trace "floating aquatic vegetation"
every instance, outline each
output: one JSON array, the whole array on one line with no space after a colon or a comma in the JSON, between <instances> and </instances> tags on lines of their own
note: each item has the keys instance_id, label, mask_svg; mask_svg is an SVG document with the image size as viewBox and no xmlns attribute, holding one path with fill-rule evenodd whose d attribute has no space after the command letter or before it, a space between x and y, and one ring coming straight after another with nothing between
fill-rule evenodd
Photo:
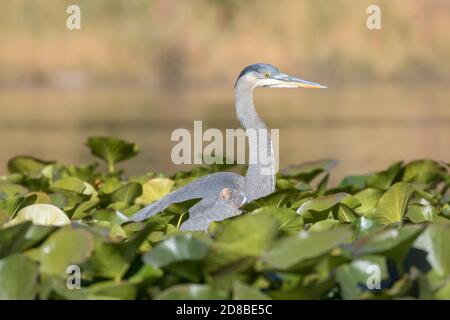
<instances>
[{"instance_id":1,"label":"floating aquatic vegetation","mask_svg":"<svg viewBox=\"0 0 450 320\"><path fill-rule=\"evenodd\" d=\"M148 204L202 175L225 169L218 166L207 166L168 176L148 172L139 177L128 177L116 164L138 154L138 146L119 139L97 137L88 139L87 145L93 154L106 162L107 171L96 164L77 166L23 156L11 159L8 164L8 174L0 178L0 299L329 299L381 299L404 298L450 299L450 252L446 246L450 243L450 178L448 164L426 159L408 163L398 162L381 172L346 177L335 187L326 186L336 162L332 160L310 162L281 170L277 178L277 190L272 194L244 205L242 215L212 224L207 232L182 232L179 227L188 217L190 208L197 200L176 204L144 222L128 222L127 218ZM79 285L74 290L71 281Z\"/></svg>"}]
</instances>

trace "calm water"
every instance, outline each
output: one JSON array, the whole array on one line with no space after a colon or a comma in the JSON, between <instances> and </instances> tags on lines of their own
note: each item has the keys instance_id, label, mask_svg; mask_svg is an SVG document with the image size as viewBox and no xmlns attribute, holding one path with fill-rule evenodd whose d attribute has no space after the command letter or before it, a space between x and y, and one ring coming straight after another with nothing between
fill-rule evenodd
<instances>
[{"instance_id":1,"label":"calm water","mask_svg":"<svg viewBox=\"0 0 450 320\"><path fill-rule=\"evenodd\" d=\"M291 90L259 89L255 95L255 103L260 114L271 128L280 128L280 167L305 161L327 158L338 159L340 163L333 173L333 181L337 181L345 175L364 173L385 168L391 162L404 159L408 160L427 157L446 161L450 161L450 92L447 88L405 87L400 88L384 87L336 87L325 90ZM138 89L98 90L94 91L48 90L0 91L0 169L0 173L5 173L7 160L16 154L27 154L51 160L56 159L64 163L84 163L94 161L84 143L89 135L111 135L137 142L142 149L139 156L122 164L130 173L136 174L152 171L172 172L183 169L172 164L169 153L175 143L170 141L171 132L177 128L193 129L193 120L203 120L203 128L237 128L239 124L235 118L232 88L221 91L208 91L171 94L155 93Z\"/></svg>"}]
</instances>

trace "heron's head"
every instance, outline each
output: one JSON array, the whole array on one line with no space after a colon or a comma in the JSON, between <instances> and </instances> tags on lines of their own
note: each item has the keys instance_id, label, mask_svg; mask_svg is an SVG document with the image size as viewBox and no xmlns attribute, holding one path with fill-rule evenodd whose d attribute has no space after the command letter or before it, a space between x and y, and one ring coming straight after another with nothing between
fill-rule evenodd
<instances>
[{"instance_id":1,"label":"heron's head","mask_svg":"<svg viewBox=\"0 0 450 320\"><path fill-rule=\"evenodd\" d=\"M242 81L254 88L257 87L288 88L295 88L299 87L308 88L326 88L326 86L313 82L301 79L301 78L291 76L280 72L279 69L269 64L257 63L244 68L237 79L235 86Z\"/></svg>"}]
</instances>

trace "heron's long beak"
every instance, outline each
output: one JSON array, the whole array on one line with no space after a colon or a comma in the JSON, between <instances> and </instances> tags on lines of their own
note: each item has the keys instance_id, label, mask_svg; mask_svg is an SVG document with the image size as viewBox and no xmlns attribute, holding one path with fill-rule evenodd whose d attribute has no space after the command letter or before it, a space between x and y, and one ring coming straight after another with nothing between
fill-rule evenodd
<instances>
[{"instance_id":1,"label":"heron's long beak","mask_svg":"<svg viewBox=\"0 0 450 320\"><path fill-rule=\"evenodd\" d=\"M294 88L298 87L309 88L327 88L327 87L318 83L313 82L290 76L286 74L278 74L270 77L271 81L270 87L281 88Z\"/></svg>"}]
</instances>

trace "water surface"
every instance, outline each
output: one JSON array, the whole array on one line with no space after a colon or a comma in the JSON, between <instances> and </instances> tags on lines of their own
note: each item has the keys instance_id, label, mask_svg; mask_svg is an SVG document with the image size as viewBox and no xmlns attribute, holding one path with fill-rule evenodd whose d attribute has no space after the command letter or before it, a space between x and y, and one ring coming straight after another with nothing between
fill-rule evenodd
<instances>
[{"instance_id":1,"label":"water surface","mask_svg":"<svg viewBox=\"0 0 450 320\"><path fill-rule=\"evenodd\" d=\"M446 88L424 87L376 87L372 86L350 87L336 85L324 90L259 89L255 95L255 103L258 111L270 128L280 128L280 167L323 158L337 159L340 163L332 175L334 183L347 174L358 174L383 169L394 161L427 158L450 161L450 113L449 102L450 93ZM111 135L137 142L141 148L139 156L122 164L122 168L133 174L139 174L149 171L163 171L168 173L187 168L173 165L170 158L170 152L175 143L170 141L171 132L178 128L193 129L193 120L203 120L203 128L236 128L240 125L235 118L232 87L221 90L190 91L172 94L140 89L123 88L95 90L61 90L53 89L0 91L0 173L5 173L8 159L19 154L28 154L50 160L56 159L66 164L92 162L93 158L83 143L89 135Z\"/></svg>"}]
</instances>

